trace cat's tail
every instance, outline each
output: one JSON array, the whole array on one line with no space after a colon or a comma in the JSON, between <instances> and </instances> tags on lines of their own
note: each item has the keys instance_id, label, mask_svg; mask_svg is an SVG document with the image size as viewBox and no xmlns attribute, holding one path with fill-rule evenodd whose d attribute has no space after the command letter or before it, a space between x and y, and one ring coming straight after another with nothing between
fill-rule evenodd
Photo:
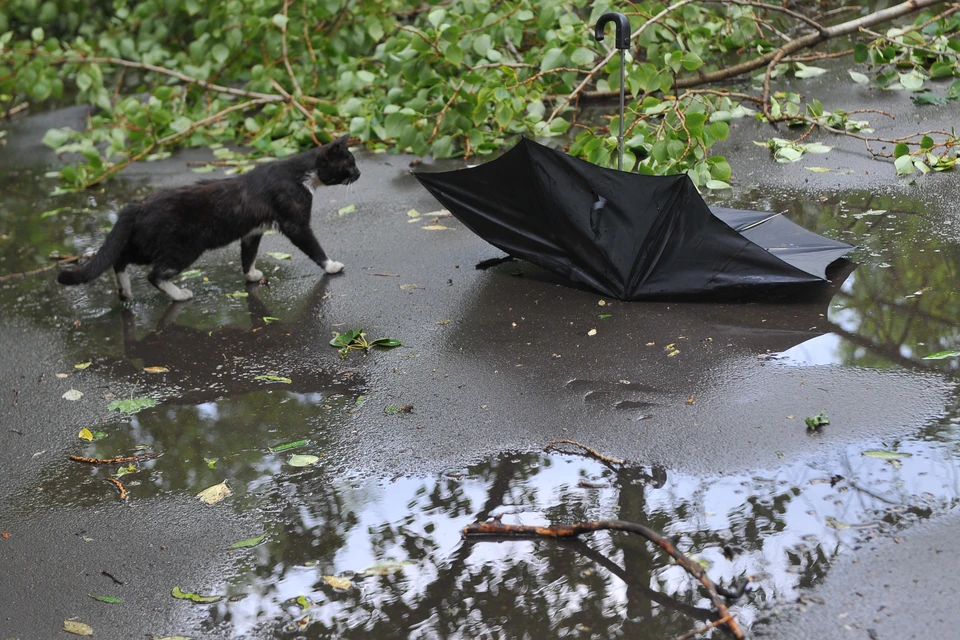
<instances>
[{"instance_id":1,"label":"cat's tail","mask_svg":"<svg viewBox=\"0 0 960 640\"><path fill-rule=\"evenodd\" d=\"M132 232L134 222L132 212L122 211L115 225L94 257L82 266L72 269L60 271L57 278L58 282L65 285L76 285L91 281L113 266L121 254Z\"/></svg>"}]
</instances>

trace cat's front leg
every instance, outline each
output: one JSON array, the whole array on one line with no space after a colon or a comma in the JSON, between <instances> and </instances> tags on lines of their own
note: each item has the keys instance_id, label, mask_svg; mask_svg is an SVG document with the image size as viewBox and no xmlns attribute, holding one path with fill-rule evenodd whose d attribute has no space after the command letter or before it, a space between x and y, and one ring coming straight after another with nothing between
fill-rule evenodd
<instances>
[{"instance_id":1,"label":"cat's front leg","mask_svg":"<svg viewBox=\"0 0 960 640\"><path fill-rule=\"evenodd\" d=\"M328 258L311 229L307 226L301 226L287 225L281 230L295 246L306 254L310 259L323 268L326 273L333 274L341 272L344 267L343 263L332 260Z\"/></svg>"},{"instance_id":2,"label":"cat's front leg","mask_svg":"<svg viewBox=\"0 0 960 640\"><path fill-rule=\"evenodd\" d=\"M254 233L244 236L241 240L241 263L245 279L249 282L259 282L263 277L263 273L255 268L255 262L257 255L259 246L262 236L260 233Z\"/></svg>"}]
</instances>

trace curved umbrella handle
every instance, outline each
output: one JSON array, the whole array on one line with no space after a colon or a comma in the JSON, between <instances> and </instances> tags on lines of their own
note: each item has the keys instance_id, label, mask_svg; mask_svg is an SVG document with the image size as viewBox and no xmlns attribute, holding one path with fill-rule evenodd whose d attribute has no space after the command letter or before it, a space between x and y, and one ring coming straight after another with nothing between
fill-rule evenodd
<instances>
[{"instance_id":1,"label":"curved umbrella handle","mask_svg":"<svg viewBox=\"0 0 960 640\"><path fill-rule=\"evenodd\" d=\"M601 42L604 38L604 28L607 23L612 22L616 22L616 38L615 47L620 50L629 49L630 45L631 30L629 20L624 14L616 12L609 12L602 15L597 22L595 26L595 39Z\"/></svg>"}]
</instances>

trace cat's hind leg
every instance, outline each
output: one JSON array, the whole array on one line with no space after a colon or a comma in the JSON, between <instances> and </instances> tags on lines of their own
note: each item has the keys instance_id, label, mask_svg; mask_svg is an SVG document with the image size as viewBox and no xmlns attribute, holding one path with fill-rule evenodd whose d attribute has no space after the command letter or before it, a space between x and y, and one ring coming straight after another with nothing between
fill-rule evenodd
<instances>
[{"instance_id":1,"label":"cat's hind leg","mask_svg":"<svg viewBox=\"0 0 960 640\"><path fill-rule=\"evenodd\" d=\"M148 281L157 288L167 294L172 300L180 302L192 299L193 295L190 290L176 286L171 280L183 270L179 269L155 264L148 275Z\"/></svg>"},{"instance_id":2,"label":"cat's hind leg","mask_svg":"<svg viewBox=\"0 0 960 640\"><path fill-rule=\"evenodd\" d=\"M119 299L122 301L128 301L132 299L132 295L129 275L126 271L126 265L115 265L114 270Z\"/></svg>"},{"instance_id":3,"label":"cat's hind leg","mask_svg":"<svg viewBox=\"0 0 960 640\"><path fill-rule=\"evenodd\" d=\"M263 273L255 268L255 263L260 242L262 235L259 233L252 233L241 238L241 263L245 279L249 282L259 282L263 277Z\"/></svg>"}]
</instances>

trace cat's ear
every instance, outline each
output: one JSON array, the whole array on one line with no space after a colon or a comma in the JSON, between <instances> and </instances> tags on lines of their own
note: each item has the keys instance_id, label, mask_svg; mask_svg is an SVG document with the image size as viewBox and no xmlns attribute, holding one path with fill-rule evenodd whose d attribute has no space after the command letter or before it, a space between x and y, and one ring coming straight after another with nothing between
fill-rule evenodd
<instances>
[{"instance_id":1,"label":"cat's ear","mask_svg":"<svg viewBox=\"0 0 960 640\"><path fill-rule=\"evenodd\" d=\"M344 134L344 135L334 140L330 144L346 146L348 145L350 134Z\"/></svg>"}]
</instances>

